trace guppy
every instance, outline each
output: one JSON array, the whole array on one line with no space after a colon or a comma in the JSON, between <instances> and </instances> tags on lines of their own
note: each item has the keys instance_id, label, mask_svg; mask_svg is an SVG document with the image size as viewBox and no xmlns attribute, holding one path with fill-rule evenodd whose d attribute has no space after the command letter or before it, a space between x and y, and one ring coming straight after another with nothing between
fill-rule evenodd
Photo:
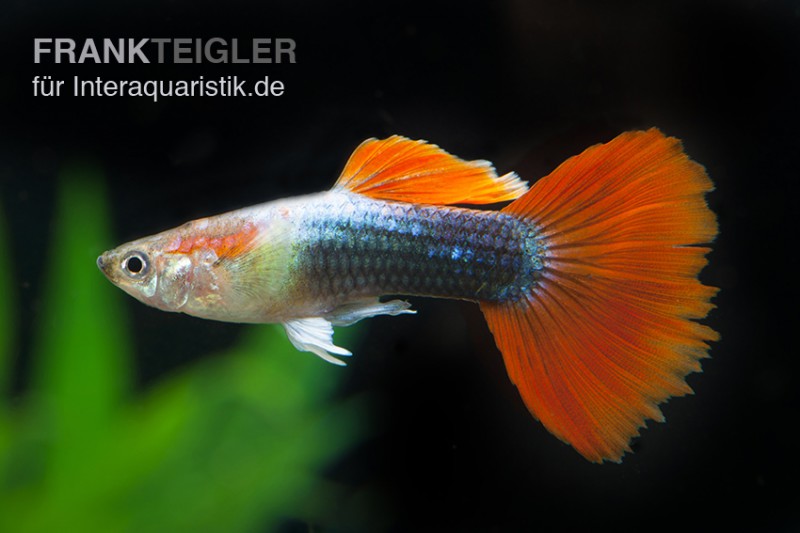
<instances>
[{"instance_id":1,"label":"guppy","mask_svg":"<svg viewBox=\"0 0 800 533\"><path fill-rule=\"evenodd\" d=\"M647 419L664 420L657 405L670 397L692 392L683 378L697 370L717 332L695 320L706 317L717 289L702 285L698 279L708 248L695 245L712 241L717 232L716 219L703 198L713 187L703 168L685 155L679 141L652 130L627 132L569 159L531 188L513 172L499 177L489 162L460 160L432 144L398 136L364 141L353 153L331 191L271 202L203 219L123 245L98 257L98 266L113 283L147 305L208 319L246 323L282 323L293 345L337 364L351 352L332 343L333 326L345 326L374 315L413 313L405 300L379 300L386 295L417 295L478 301L513 381L530 411L546 428L592 462L619 461ZM480 205L514 200L500 211L468 209L454 205Z\"/></svg>"}]
</instances>

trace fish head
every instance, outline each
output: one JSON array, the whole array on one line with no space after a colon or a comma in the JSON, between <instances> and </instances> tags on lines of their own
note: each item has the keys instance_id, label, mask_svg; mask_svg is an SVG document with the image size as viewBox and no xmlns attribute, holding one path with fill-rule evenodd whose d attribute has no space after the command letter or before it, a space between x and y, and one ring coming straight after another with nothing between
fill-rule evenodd
<instances>
[{"instance_id":1,"label":"fish head","mask_svg":"<svg viewBox=\"0 0 800 533\"><path fill-rule=\"evenodd\" d=\"M99 256L97 260L98 267L112 283L141 302L165 311L181 311L188 299L192 290L194 274L194 261L190 255L170 252L170 242L175 238L168 232L126 243Z\"/></svg>"},{"instance_id":2,"label":"fish head","mask_svg":"<svg viewBox=\"0 0 800 533\"><path fill-rule=\"evenodd\" d=\"M229 214L189 222L180 227L124 244L101 255L97 261L99 268L112 283L143 303L165 311L180 312L202 318L233 322L272 322L285 304L288 270L291 259L291 226L277 216L261 222L250 216L237 216Z\"/></svg>"}]
</instances>

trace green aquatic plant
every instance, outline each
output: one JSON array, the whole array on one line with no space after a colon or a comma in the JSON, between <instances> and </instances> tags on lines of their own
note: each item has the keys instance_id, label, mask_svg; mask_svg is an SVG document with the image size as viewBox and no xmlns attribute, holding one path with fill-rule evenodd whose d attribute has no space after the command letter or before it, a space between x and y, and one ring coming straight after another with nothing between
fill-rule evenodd
<instances>
[{"instance_id":1,"label":"green aquatic plant","mask_svg":"<svg viewBox=\"0 0 800 533\"><path fill-rule=\"evenodd\" d=\"M132 338L124 314L122 296L94 268L95 255L111 243L108 231L110 218L98 169L75 164L62 175L41 316L32 353L35 371L24 395L12 401L4 386L8 379L13 332L14 305L10 297L0 298L0 531L105 531L270 531L289 519L323 524L338 489L323 480L319 472L355 443L361 433L359 401L336 399L336 381L341 372L295 351L276 327L247 327L239 344L225 352L202 357L195 364L141 392L132 389ZM3 229L0 225L0 288L6 296L13 284Z\"/></svg>"}]
</instances>

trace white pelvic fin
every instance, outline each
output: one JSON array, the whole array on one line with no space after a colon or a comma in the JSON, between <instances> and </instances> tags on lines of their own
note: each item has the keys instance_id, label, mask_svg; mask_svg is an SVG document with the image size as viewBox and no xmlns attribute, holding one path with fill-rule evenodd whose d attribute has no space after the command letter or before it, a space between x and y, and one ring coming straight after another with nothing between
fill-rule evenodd
<instances>
[{"instance_id":1,"label":"white pelvic fin","mask_svg":"<svg viewBox=\"0 0 800 533\"><path fill-rule=\"evenodd\" d=\"M346 366L344 362L333 356L352 356L351 352L333 344L333 328L331 322L321 317L312 317L288 321L283 324L290 341L298 350L312 352L324 360L340 366Z\"/></svg>"},{"instance_id":2,"label":"white pelvic fin","mask_svg":"<svg viewBox=\"0 0 800 533\"><path fill-rule=\"evenodd\" d=\"M400 300L393 300L386 302L381 302L376 298L356 301L341 305L325 315L326 319L336 326L349 326L363 319L379 315L388 315L395 316L401 314L414 314L417 312L410 309L410 303Z\"/></svg>"}]
</instances>

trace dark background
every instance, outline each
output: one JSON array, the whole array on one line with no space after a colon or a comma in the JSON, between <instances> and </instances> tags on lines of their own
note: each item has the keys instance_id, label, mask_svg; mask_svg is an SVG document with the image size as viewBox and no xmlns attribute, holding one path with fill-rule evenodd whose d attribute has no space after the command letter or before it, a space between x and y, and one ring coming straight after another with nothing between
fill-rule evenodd
<instances>
[{"instance_id":1,"label":"dark background","mask_svg":"<svg viewBox=\"0 0 800 533\"><path fill-rule=\"evenodd\" d=\"M701 279L722 289L707 323L722 333L701 374L688 377L696 396L671 400L664 408L667 424L650 424L622 464L590 465L531 419L508 377L476 305L414 298L418 316L371 319L349 368L346 394L368 391L374 417L372 437L328 473L334 481L378 494L393 530L497 531L579 529L791 530L800 526L797 460L796 308L798 294L795 220L788 208L798 197L800 8L796 2L719 1L683 2L500 1L421 4L410 2L138 2L134 8L103 2L16 1L9 4L1 21L3 71L0 81L0 201L9 221L23 307L20 319L24 347L28 345L39 306L40 290L48 240L57 172L69 161L81 158L99 162L108 179L119 243L159 231L191 219L276 198L322 190L331 185L352 149L365 137L398 134L431 140L460 157L491 159L501 172L515 170L530 181L546 174L563 159L625 130L655 126L681 139L692 158L705 165L717 188L707 200L719 217L721 232ZM255 37L292 37L298 45L296 65L34 65L33 37L220 37L248 42ZM252 82L269 75L286 83L284 97L168 98L154 104L146 98L33 98L33 75L115 79L188 79L231 74ZM158 312L131 300L140 387L236 339L240 327ZM19 354L19 390L24 390L28 353Z\"/></svg>"}]
</instances>

